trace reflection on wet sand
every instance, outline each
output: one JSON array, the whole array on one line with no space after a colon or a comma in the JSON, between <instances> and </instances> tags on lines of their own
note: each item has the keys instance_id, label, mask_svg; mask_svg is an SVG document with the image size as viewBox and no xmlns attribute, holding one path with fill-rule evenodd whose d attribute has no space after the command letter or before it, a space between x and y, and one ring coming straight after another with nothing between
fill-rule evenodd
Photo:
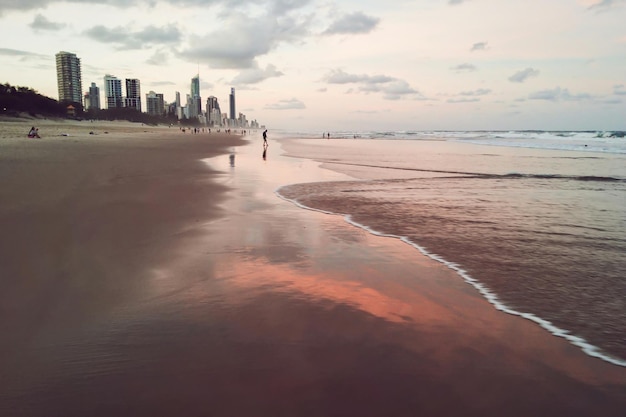
<instances>
[{"instance_id":1,"label":"reflection on wet sand","mask_svg":"<svg viewBox=\"0 0 626 417\"><path fill-rule=\"evenodd\" d=\"M0 375L1 386L10 388L0 392L0 414L23 416L100 416L121 415L144 416L277 416L417 416L527 416L531 415L620 416L626 404L624 370L586 356L576 348L524 320L498 312L455 275L398 240L376 237L346 224L342 218L303 210L272 194L290 172L292 178L311 174L311 170L299 170L299 162L274 156L270 165L258 159L258 148L251 146L237 149L237 169L229 169L229 155L212 163L223 172L221 185L229 184L229 199L221 201L222 218L193 216L166 239L177 242L150 259L140 280L133 274L122 275L119 282L135 289L130 296L84 326L43 342L35 340L12 358L21 364ZM141 240L134 247L139 255L147 243Z\"/></svg>"}]
</instances>

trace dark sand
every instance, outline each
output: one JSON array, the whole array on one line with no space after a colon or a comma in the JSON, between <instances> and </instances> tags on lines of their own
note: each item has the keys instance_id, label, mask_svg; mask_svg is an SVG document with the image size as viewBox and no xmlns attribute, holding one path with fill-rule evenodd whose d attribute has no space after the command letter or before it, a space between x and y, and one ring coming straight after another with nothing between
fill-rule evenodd
<instances>
[{"instance_id":1,"label":"dark sand","mask_svg":"<svg viewBox=\"0 0 626 417\"><path fill-rule=\"evenodd\" d=\"M280 157L277 143L271 143L266 160L262 160L260 138L250 146L230 148L243 142L233 136L193 135L162 129L131 130L117 133L48 138L38 141L6 136L0 138L0 352L0 416L437 416L622 416L626 406L626 370L590 357L528 321L498 312L457 276L400 241L373 236L344 222L341 218L303 210L274 196L273 190L281 184L322 179L315 164ZM197 159L222 154L205 165Z\"/></svg>"}]
</instances>

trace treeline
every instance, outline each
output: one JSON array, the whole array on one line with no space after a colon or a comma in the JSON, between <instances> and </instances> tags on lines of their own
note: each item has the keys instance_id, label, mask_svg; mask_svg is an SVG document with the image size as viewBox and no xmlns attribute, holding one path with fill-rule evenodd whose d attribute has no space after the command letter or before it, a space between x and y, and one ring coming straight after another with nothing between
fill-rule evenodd
<instances>
[{"instance_id":1,"label":"treeline","mask_svg":"<svg viewBox=\"0 0 626 417\"><path fill-rule=\"evenodd\" d=\"M165 124L176 124L178 121L174 114L170 115L156 116L145 113L133 108L125 108L104 109L94 110L96 109L90 109L82 113L82 118L94 120L125 120L133 122L138 122L150 125Z\"/></svg>"},{"instance_id":2,"label":"treeline","mask_svg":"<svg viewBox=\"0 0 626 417\"><path fill-rule=\"evenodd\" d=\"M42 95L33 89L28 87L12 86L7 83L0 85L0 115L16 117L26 113L33 117L71 118L80 120L84 119L99 120L124 120L152 125L161 124L174 124L179 121L174 114L155 116L144 113L132 108L97 109L91 109L84 111L81 103L71 102L60 102L56 100ZM187 125L194 125L199 123L195 120L180 120ZM68 112L68 105L74 106L73 112Z\"/></svg>"},{"instance_id":3,"label":"treeline","mask_svg":"<svg viewBox=\"0 0 626 417\"><path fill-rule=\"evenodd\" d=\"M66 106L51 98L39 94L33 89L26 87L15 87L7 83L0 86L0 114L16 117L23 113L27 113L32 116L39 115L53 117L65 117L67 112Z\"/></svg>"}]
</instances>

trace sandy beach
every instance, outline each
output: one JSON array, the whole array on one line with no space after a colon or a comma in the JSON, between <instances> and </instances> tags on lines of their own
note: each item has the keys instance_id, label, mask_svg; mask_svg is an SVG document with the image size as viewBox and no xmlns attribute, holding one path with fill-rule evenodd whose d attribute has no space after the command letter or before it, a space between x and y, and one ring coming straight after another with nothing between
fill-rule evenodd
<instances>
[{"instance_id":1,"label":"sandy beach","mask_svg":"<svg viewBox=\"0 0 626 417\"><path fill-rule=\"evenodd\" d=\"M138 126L128 123L2 121L0 125L0 328L0 415L7 416L526 416L622 416L626 406L626 369L592 357L529 321L499 312L452 271L399 240L376 236L346 223L342 217L306 210L278 197L274 191L285 184L350 179L348 174L326 170L311 160L285 157L271 134L267 155L263 154L260 135L190 134L175 128ZM38 125L42 139L25 138L32 124Z\"/></svg>"}]
</instances>

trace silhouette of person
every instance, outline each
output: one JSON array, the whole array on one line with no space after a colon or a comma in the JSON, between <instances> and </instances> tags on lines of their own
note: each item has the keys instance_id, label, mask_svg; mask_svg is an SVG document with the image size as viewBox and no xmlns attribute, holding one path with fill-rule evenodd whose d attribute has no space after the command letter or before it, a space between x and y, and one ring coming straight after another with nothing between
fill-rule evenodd
<instances>
[{"instance_id":1,"label":"silhouette of person","mask_svg":"<svg viewBox=\"0 0 626 417\"><path fill-rule=\"evenodd\" d=\"M263 141L264 147L267 146L268 146L267 137L267 130L268 129L264 130L263 135Z\"/></svg>"}]
</instances>

